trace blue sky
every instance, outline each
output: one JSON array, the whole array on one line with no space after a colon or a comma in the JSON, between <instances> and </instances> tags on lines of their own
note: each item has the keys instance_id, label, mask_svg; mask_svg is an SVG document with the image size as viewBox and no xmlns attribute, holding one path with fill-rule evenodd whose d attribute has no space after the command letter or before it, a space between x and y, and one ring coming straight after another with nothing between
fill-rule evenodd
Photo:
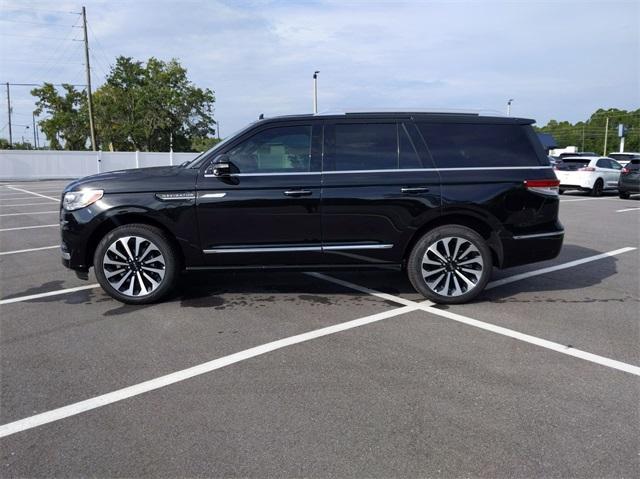
<instances>
[{"instance_id":1,"label":"blue sky","mask_svg":"<svg viewBox=\"0 0 640 479\"><path fill-rule=\"evenodd\" d=\"M187 69L193 83L216 91L216 113L224 137L263 113L267 116L312 111L312 72L319 69L319 110L370 108L443 108L504 110L507 99L514 98L513 114L537 119L540 125L552 118L573 121L584 119L598 107L639 108L640 102L640 1L397 1L204 1L86 1L94 88L101 84L115 56L178 58ZM57 82L85 83L82 46L79 16L68 12L79 12L81 4L70 1L31 2L23 0L0 0L0 81L20 83ZM12 88L13 121L18 125L30 124L33 101L26 87ZM8 137L4 88L0 97L0 136ZM15 126L14 140L31 131Z\"/></svg>"}]
</instances>

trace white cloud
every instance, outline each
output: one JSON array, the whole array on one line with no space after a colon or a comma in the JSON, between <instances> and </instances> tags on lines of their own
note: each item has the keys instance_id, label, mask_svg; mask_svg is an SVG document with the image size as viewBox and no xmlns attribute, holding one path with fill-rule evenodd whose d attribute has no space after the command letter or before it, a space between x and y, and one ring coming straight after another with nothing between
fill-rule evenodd
<instances>
[{"instance_id":1,"label":"white cloud","mask_svg":"<svg viewBox=\"0 0 640 479\"><path fill-rule=\"evenodd\" d=\"M599 107L639 108L640 34L640 3L635 1L578 2L570 1L475 2L227 1L180 1L86 1L88 18L97 42L90 36L97 85L115 56L121 54L144 60L150 56L181 59L195 84L217 91L216 111L225 135L254 119L259 113L272 114L307 112L311 111L312 72L320 69L320 107L431 107L503 109L507 98L515 98L514 113L544 121L550 118L580 120ZM69 28L77 17L41 11L47 9L77 11L79 7L71 2L37 3L3 1L0 20L1 81L67 81L84 83L81 43L39 37L81 36L81 30ZM30 114L27 90L14 92L21 109ZM16 22L63 23L63 27Z\"/></svg>"}]
</instances>

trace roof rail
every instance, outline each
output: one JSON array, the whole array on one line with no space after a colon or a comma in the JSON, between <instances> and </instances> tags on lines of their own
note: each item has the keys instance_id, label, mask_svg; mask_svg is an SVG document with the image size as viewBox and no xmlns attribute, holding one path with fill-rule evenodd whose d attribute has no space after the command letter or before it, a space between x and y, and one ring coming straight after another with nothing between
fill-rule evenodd
<instances>
[{"instance_id":1,"label":"roof rail","mask_svg":"<svg viewBox=\"0 0 640 479\"><path fill-rule=\"evenodd\" d=\"M395 114L430 114L445 115L496 116L505 116L497 111L493 110L441 108L352 108L344 109L340 108L338 109L330 109L319 112L314 116L351 115Z\"/></svg>"}]
</instances>

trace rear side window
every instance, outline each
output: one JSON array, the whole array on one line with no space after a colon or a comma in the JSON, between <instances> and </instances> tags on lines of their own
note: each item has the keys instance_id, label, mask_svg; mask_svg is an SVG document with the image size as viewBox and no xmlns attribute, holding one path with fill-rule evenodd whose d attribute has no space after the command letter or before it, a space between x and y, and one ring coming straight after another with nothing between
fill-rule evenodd
<instances>
[{"instance_id":1,"label":"rear side window","mask_svg":"<svg viewBox=\"0 0 640 479\"><path fill-rule=\"evenodd\" d=\"M334 133L329 135L333 140L328 147L328 155L330 159L327 165L328 170L343 171L352 171L418 168L422 167L421 161L412 141L407 132L404 125L394 123L361 123L335 124L330 129Z\"/></svg>"},{"instance_id":2,"label":"rear side window","mask_svg":"<svg viewBox=\"0 0 640 479\"><path fill-rule=\"evenodd\" d=\"M335 170L341 171L352 170L383 169L396 169L398 162L397 139L397 130L395 122L387 124L335 124Z\"/></svg>"},{"instance_id":3,"label":"rear side window","mask_svg":"<svg viewBox=\"0 0 640 479\"><path fill-rule=\"evenodd\" d=\"M437 168L490 167L529 166L537 166L541 165L526 128L520 125L477 124L423 123L418 125L436 164Z\"/></svg>"}]
</instances>

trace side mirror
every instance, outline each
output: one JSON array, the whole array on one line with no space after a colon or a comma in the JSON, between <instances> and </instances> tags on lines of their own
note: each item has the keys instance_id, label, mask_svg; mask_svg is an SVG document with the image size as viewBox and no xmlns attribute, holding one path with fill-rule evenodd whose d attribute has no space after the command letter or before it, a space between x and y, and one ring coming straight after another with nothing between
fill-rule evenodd
<instances>
[{"instance_id":1,"label":"side mirror","mask_svg":"<svg viewBox=\"0 0 640 479\"><path fill-rule=\"evenodd\" d=\"M206 174L216 176L216 177L229 176L231 172L231 163L227 155L221 154L215 158L207 169Z\"/></svg>"}]
</instances>

